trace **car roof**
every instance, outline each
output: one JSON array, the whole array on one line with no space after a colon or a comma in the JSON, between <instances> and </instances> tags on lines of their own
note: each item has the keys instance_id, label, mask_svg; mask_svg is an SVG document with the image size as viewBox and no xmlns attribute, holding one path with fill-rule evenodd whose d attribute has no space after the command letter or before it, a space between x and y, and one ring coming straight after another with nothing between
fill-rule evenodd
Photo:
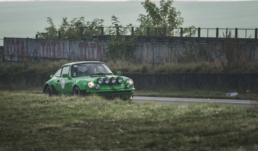
<instances>
[{"instance_id":1,"label":"car roof","mask_svg":"<svg viewBox=\"0 0 258 151\"><path fill-rule=\"evenodd\" d=\"M79 62L72 62L62 65L65 66L70 66L76 64L81 64L86 63L84 64L89 64L93 63L94 64L101 64L104 62L96 61L81 61Z\"/></svg>"}]
</instances>

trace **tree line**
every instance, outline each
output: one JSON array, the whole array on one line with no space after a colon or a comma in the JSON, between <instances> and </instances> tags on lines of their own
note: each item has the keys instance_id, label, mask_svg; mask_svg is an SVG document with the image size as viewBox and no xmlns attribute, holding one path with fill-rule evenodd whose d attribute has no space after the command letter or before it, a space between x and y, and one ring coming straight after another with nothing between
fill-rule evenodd
<instances>
[{"instance_id":1,"label":"tree line","mask_svg":"<svg viewBox=\"0 0 258 151\"><path fill-rule=\"evenodd\" d=\"M157 35L161 35L163 29L166 28L166 35L171 36L177 34L172 29L178 28L182 26L184 21L183 17L181 17L181 12L177 10L173 5L173 0L160 0L159 5L158 5L150 0L146 0L141 3L147 14L140 14L136 20L139 24L138 28L135 28L134 32L134 36L131 37L129 41L124 38L124 35L129 32L134 27L132 23L124 26L120 23L119 18L114 15L111 18L112 24L102 32L106 35L110 35L109 42L109 47L106 55L108 59L114 59L118 58L123 59L128 59L133 58L134 43L137 38L137 35L143 35L147 32L148 28L152 28L161 29L157 31L148 31L148 33ZM47 19L49 26L44 29L44 32L37 32L38 38L47 39L59 39L57 38L66 39L81 39L81 37L90 38L95 35L99 35L100 27L104 27L104 20L96 18L91 21L86 21L84 17L74 18L69 21L67 17L62 18L61 25L58 27L55 25L53 20L50 16ZM193 29L196 29L192 26L184 29L184 33L193 34L195 33Z\"/></svg>"}]
</instances>

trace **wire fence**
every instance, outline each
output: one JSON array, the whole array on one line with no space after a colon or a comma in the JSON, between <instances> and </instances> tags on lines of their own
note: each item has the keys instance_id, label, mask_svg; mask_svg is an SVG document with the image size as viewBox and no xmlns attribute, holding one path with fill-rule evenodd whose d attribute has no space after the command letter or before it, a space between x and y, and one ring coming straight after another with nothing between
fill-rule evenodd
<instances>
[{"instance_id":1,"label":"wire fence","mask_svg":"<svg viewBox=\"0 0 258 151\"><path fill-rule=\"evenodd\" d=\"M64 31L58 31L56 37L59 39L66 39L68 38L67 33L71 32L75 33L74 37L78 39L83 39L88 38L94 36L105 36L113 35L136 36L154 36L177 37L185 37L208 38L234 38L257 39L258 35L258 30L257 28L253 29L249 28L170 28L162 27L164 28L156 27L158 28L144 27L98 27L92 28L86 27L82 27L78 29L74 28L72 29L69 29L69 32L65 33ZM48 35L48 33L38 33L40 34L36 36L36 40L41 35L42 37L42 35L46 38L53 38L53 33L52 35Z\"/></svg>"},{"instance_id":2,"label":"wire fence","mask_svg":"<svg viewBox=\"0 0 258 151\"><path fill-rule=\"evenodd\" d=\"M118 34L126 36L148 36L177 37L184 37L205 38L233 38L254 39L258 39L258 30L256 27L255 29L249 28L160 28L138 27L124 27L120 28L110 27L98 27L94 28L84 27L79 29L76 33L77 33L77 39L83 39L92 38L92 36L107 36L114 35ZM72 39L67 37L63 31L58 31L57 35L57 39ZM47 33L39 33L43 35L44 35L45 39L54 39ZM0 46L4 46L4 40L0 38ZM35 38L36 39L40 38L38 34L37 35L36 33ZM72 29L75 30L77 29Z\"/></svg>"}]
</instances>

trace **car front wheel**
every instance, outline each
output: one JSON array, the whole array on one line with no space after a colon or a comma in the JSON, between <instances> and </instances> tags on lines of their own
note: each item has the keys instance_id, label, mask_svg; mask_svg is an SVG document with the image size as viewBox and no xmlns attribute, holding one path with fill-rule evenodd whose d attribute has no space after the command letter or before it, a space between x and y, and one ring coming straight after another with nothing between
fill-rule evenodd
<instances>
[{"instance_id":1,"label":"car front wheel","mask_svg":"<svg viewBox=\"0 0 258 151\"><path fill-rule=\"evenodd\" d=\"M75 86L73 90L73 95L76 96L80 96L81 95L81 91L80 91L79 87Z\"/></svg>"},{"instance_id":2,"label":"car front wheel","mask_svg":"<svg viewBox=\"0 0 258 151\"><path fill-rule=\"evenodd\" d=\"M51 96L52 96L52 91L50 87L51 86L47 86L45 92L46 95Z\"/></svg>"}]
</instances>

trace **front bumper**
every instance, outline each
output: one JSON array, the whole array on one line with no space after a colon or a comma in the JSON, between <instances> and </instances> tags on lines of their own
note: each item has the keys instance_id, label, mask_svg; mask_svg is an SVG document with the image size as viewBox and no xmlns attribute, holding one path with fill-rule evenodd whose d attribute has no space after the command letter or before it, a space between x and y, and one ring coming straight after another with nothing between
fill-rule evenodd
<instances>
[{"instance_id":1,"label":"front bumper","mask_svg":"<svg viewBox=\"0 0 258 151\"><path fill-rule=\"evenodd\" d=\"M117 90L113 91L86 91L86 95L89 94L87 95L92 94L96 94L100 96L111 97L116 97L128 99L128 98L132 98L133 94L134 94L134 90Z\"/></svg>"}]
</instances>

